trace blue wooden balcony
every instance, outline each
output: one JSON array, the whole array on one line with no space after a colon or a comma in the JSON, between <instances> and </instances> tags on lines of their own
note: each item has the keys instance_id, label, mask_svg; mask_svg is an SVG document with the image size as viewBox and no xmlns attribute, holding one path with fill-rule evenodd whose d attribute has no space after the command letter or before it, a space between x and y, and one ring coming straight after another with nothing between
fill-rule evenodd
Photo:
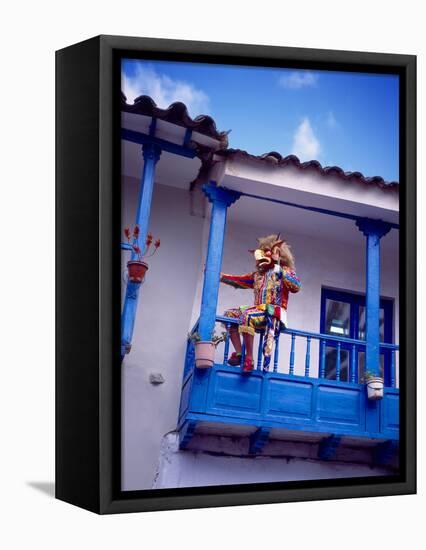
<instances>
[{"instance_id":1,"label":"blue wooden balcony","mask_svg":"<svg viewBox=\"0 0 426 550\"><path fill-rule=\"evenodd\" d=\"M319 445L319 455L326 459L337 444L377 446L380 456L397 446L399 434L399 391L395 386L395 368L398 345L381 344L381 349L390 355L390 371L385 379L384 397L375 402L368 399L365 385L358 370L358 353L365 350L366 342L328 334L313 333L285 328L276 342L270 372L263 372L261 347L262 335L259 336L256 370L244 375L239 367L228 366L229 340L216 354L217 361L211 369L196 369L193 342L188 338L178 425L181 448L185 448L195 433L212 433L217 435L250 436L249 454L259 453L268 439L317 441ZM333 371L333 379L326 378L325 357L326 346L334 346L338 351L342 345L350 349L350 359L345 372L346 380L342 380L341 353L335 353L336 361ZM217 316L215 321L230 325L239 321ZM280 355L284 353L289 362L284 368ZM312 348L316 345L315 364L312 360ZM192 331L199 330L197 323ZM289 349L282 349L285 342ZM303 374L298 374L302 365ZM300 357L301 349L305 357Z\"/></svg>"},{"instance_id":2,"label":"blue wooden balcony","mask_svg":"<svg viewBox=\"0 0 426 550\"><path fill-rule=\"evenodd\" d=\"M237 321L217 317L218 296L228 209L242 197L276 203L289 207L344 219L353 222L365 238L366 256L365 291L365 341L346 338L340 336L285 329L276 343L271 372L263 372L261 346L259 341L256 371L244 376L239 367L228 366L229 341L218 351L215 365L209 370L195 369L194 346L189 339L187 346L178 423L181 447L185 449L196 432L214 433L220 435L250 435L249 453L260 453L268 439L308 439L319 441L319 457L328 459L340 442L376 445L379 452L375 455L385 461L397 444L399 428L399 391L396 386L395 368L398 345L380 343L380 241L389 231L400 229L393 219L382 220L383 209L369 209L369 218L357 211L352 213L310 205L308 200L300 204L289 202L285 194L272 197L270 191L264 196L249 193L242 189L227 188L220 182L206 178L203 190L211 206L209 239L206 259L199 322L195 328L204 342L210 340L216 321L229 325ZM144 161L135 223L139 228L139 243L146 243L156 167L162 151L190 158L197 156L196 148L191 145L194 138L191 128L186 129L181 145L166 141L156 134L157 124L153 117L147 134L123 128L122 139L142 145ZM121 321L122 360L130 350L137 307L140 283L128 280ZM373 375L380 375L381 356L386 356L384 397L379 401L368 401L365 386L359 373L358 360L360 353L367 369ZM335 363L330 369L326 348L334 349ZM218 140L213 150L221 145ZM300 341L305 347L301 353ZM342 355L346 358L343 366Z\"/></svg>"}]
</instances>

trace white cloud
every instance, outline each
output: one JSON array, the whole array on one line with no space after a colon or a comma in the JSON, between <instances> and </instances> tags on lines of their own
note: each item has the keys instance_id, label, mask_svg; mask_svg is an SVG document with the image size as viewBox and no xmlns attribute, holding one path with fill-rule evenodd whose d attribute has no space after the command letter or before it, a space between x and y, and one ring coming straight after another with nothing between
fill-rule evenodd
<instances>
[{"instance_id":1,"label":"white cloud","mask_svg":"<svg viewBox=\"0 0 426 550\"><path fill-rule=\"evenodd\" d=\"M318 79L318 75L310 71L298 70L300 71L294 71L288 74L282 75L279 80L279 85L284 88L289 89L300 89L306 87L313 87L317 85Z\"/></svg>"},{"instance_id":2,"label":"white cloud","mask_svg":"<svg viewBox=\"0 0 426 550\"><path fill-rule=\"evenodd\" d=\"M209 98L205 92L194 87L191 83L182 80L174 80L166 75L157 73L154 69L141 65L137 65L136 73L130 77L122 73L122 90L126 97L128 103L133 103L136 98L141 95L148 95L156 102L159 107L166 108L172 103L178 101L182 102L186 105L192 117L196 117L198 115L207 113L209 109Z\"/></svg>"},{"instance_id":3,"label":"white cloud","mask_svg":"<svg viewBox=\"0 0 426 550\"><path fill-rule=\"evenodd\" d=\"M327 115L326 122L327 126L331 129L334 129L338 127L340 125L339 124L333 112L334 111L329 111Z\"/></svg>"},{"instance_id":4,"label":"white cloud","mask_svg":"<svg viewBox=\"0 0 426 550\"><path fill-rule=\"evenodd\" d=\"M321 149L320 143L314 132L308 117L305 117L296 129L293 138L292 153L299 157L302 161L317 159Z\"/></svg>"}]
</instances>

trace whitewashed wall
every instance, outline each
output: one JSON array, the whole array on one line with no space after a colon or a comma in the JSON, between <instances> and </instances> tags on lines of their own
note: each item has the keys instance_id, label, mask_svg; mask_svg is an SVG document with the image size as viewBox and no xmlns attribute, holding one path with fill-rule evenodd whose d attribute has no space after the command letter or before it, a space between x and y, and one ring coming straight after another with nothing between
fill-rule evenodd
<instances>
[{"instance_id":1,"label":"whitewashed wall","mask_svg":"<svg viewBox=\"0 0 426 550\"><path fill-rule=\"evenodd\" d=\"M155 238L161 237L161 247L152 259L148 259L149 269L141 288L131 353L126 356L122 369L123 427L122 451L123 463L122 481L124 490L151 487L158 458L162 435L175 428L180 396L180 389L189 321L193 307L194 291L196 284L201 253L201 237L204 219L189 216L189 193L175 188L157 185L154 190L150 226ZM138 184L136 180L126 178L124 182L123 225L133 226ZM149 383L149 373L161 373L166 381L157 387ZM127 261L129 253L123 253L123 260Z\"/></svg>"},{"instance_id":2,"label":"whitewashed wall","mask_svg":"<svg viewBox=\"0 0 426 550\"><path fill-rule=\"evenodd\" d=\"M150 227L155 237L160 236L163 244L155 257L149 260L150 267L145 282L142 286L131 354L126 357L123 369L123 439L122 443L123 465L122 482L124 490L151 488L159 458L161 441L166 433L175 429L179 404L181 380L184 362L186 334L199 314L202 283L202 272L208 236L209 220L189 215L189 197L187 191L165 186L157 185L154 193ZM289 228L283 227L285 237L291 243L296 259L297 270L302 280L302 290L296 295L291 295L289 305L289 326L318 333L320 326L320 299L322 286L357 292L365 292L365 245L363 236L352 246L339 242L327 242L315 237L315 227L311 237L290 234ZM253 267L253 261L247 250L255 246L255 238L271 231L232 221L232 215L227 227L222 271L238 274L250 271ZM396 299L395 316L396 331L398 326L397 273L394 268L397 256L395 248L387 246L382 258L382 295ZM252 291L235 289L221 284L218 309L219 314L229 307L252 303ZM124 224L133 225L138 181L125 178L123 212ZM296 373L303 374L305 341L300 339L296 348ZM285 372L288 368L289 343L283 341L279 370ZM151 372L160 372L166 380L164 384L155 387L148 382ZM318 368L317 346L312 344L311 373L315 375ZM293 470L295 476L301 470L299 466ZM218 359L224 352L218 347ZM384 239L392 239L389 233Z\"/></svg>"},{"instance_id":3,"label":"whitewashed wall","mask_svg":"<svg viewBox=\"0 0 426 550\"><path fill-rule=\"evenodd\" d=\"M392 471L384 467L372 467L366 464L334 461L329 463L312 459L262 456L242 458L237 456L217 456L212 453L204 452L178 451L178 434L168 434L162 443L157 474L155 478L153 488L187 487L232 484L263 483L282 481L291 481L361 477L380 475L390 475Z\"/></svg>"}]
</instances>

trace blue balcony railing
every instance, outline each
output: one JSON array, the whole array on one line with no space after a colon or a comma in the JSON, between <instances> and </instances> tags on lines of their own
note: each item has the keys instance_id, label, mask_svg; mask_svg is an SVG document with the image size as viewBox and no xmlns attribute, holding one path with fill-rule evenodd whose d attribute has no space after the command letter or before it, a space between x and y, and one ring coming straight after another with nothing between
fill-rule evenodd
<instances>
[{"instance_id":1,"label":"blue balcony railing","mask_svg":"<svg viewBox=\"0 0 426 550\"><path fill-rule=\"evenodd\" d=\"M238 324L238 320L217 316L215 321L228 329L225 341L217 348L214 368L204 370L195 368L195 344L188 338L179 419L182 447L186 446L197 429L204 424L214 425L220 434L220 426L232 425L235 433L239 426L261 432L263 442L266 431L272 439L280 430L287 432L296 431L317 432L325 437L342 438L367 438L382 443L397 443L399 436L399 391L396 385L396 369L399 349L397 345L385 343L380 345L380 352L386 360L386 370L384 396L382 400L370 402L367 398L363 375L363 365L362 356L365 352L366 341L331 335L286 328L276 340L269 372L263 372L262 333L256 335L255 350L255 369L248 375L242 375L241 369L227 364L230 351L229 328ZM198 321L192 331L197 333Z\"/></svg>"},{"instance_id":2,"label":"blue balcony railing","mask_svg":"<svg viewBox=\"0 0 426 550\"><path fill-rule=\"evenodd\" d=\"M319 359L318 378L326 378L326 349L329 344L336 350L334 372L336 381L341 381L342 360L341 362L342 350L349 355L349 373L347 381L354 383L359 383L363 381L359 366L358 354L365 351L366 344L364 340L352 339L328 334L316 333L288 328L284 328L280 337L276 339L274 347L272 367L272 372L286 372L290 375L295 375L296 355L296 342L303 339L305 343L304 356L304 377L312 377L311 362L313 341L319 344ZM396 355L400 349L398 345L383 342L380 346L380 351L389 354L390 360L389 376L384 381L388 381L387 386L395 388L396 384ZM238 320L217 315L216 321L224 325L227 330L226 339L223 348L221 364L226 367L229 355L229 329L233 326L238 326ZM259 332L258 337L256 356L256 367L258 371L263 370L263 333ZM287 368L283 367L280 357L280 347L285 335L288 335L289 345L289 359ZM187 357L186 370L191 367L191 359ZM195 333L199 327L197 322L190 333ZM245 349L243 344L242 362L244 359ZM220 356L220 349L218 355Z\"/></svg>"}]
</instances>

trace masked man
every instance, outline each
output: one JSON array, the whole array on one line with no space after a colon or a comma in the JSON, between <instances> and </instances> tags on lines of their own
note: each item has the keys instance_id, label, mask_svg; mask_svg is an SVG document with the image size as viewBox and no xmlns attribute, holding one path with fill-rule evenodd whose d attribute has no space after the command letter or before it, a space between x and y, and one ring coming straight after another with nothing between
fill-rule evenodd
<instances>
[{"instance_id":1,"label":"masked man","mask_svg":"<svg viewBox=\"0 0 426 550\"><path fill-rule=\"evenodd\" d=\"M264 332L263 352L264 356L264 370L268 370L274 341L279 335L281 324L286 325L286 314L289 292L296 293L300 288L300 281L294 270L294 258L287 243L276 234L258 239L258 248L253 251L256 264L256 271L238 276L230 275L222 273L220 279L222 283L241 289L253 288L254 292L254 305L236 308L227 310L224 315L239 320L239 326L232 325L229 331L230 339L235 349L228 361L230 365L236 366L241 364L242 348L240 334L244 335L245 357L243 367L243 372L249 372L253 370L253 347L254 335L256 331Z\"/></svg>"}]
</instances>

